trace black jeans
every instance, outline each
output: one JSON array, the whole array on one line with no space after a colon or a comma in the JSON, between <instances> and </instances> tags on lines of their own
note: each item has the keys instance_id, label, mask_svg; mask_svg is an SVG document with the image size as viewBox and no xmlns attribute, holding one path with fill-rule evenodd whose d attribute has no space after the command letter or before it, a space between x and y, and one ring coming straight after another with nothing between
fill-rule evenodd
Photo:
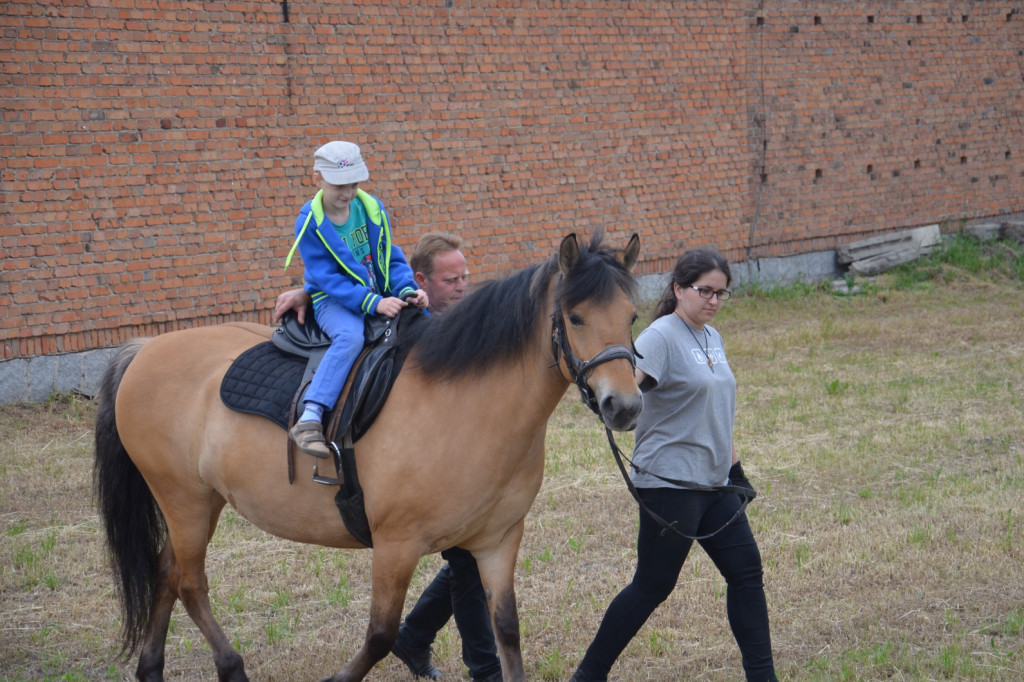
<instances>
[{"instance_id":1,"label":"black jeans","mask_svg":"<svg viewBox=\"0 0 1024 682\"><path fill-rule=\"evenodd\" d=\"M441 552L448 563L441 569L420 597L399 628L399 640L415 648L425 648L432 645L438 632L453 615L462 640L462 659L474 679L484 678L501 671L485 596L475 560L471 553L458 547Z\"/></svg>"},{"instance_id":2,"label":"black jeans","mask_svg":"<svg viewBox=\"0 0 1024 682\"><path fill-rule=\"evenodd\" d=\"M604 680L617 658L653 612L672 592L693 542L670 531L662 537L661 528L641 509L637 548L637 565L632 582L612 600L578 670L584 679ZM727 582L727 613L729 624L740 649L746 678L760 682L776 679L772 654L767 607L764 591L761 557L745 513L723 530L712 537L699 542ZM641 499L652 511L668 521L678 520L678 530L693 536L709 534L729 520L742 504L739 496L732 493L686 491L675 488L638 488Z\"/></svg>"}]
</instances>

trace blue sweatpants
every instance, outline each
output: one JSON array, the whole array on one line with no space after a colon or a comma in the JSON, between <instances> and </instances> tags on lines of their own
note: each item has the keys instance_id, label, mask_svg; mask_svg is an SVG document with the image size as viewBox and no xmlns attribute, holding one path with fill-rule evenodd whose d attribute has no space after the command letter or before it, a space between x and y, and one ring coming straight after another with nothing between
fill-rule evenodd
<instances>
[{"instance_id":1,"label":"blue sweatpants","mask_svg":"<svg viewBox=\"0 0 1024 682\"><path fill-rule=\"evenodd\" d=\"M315 402L321 405L328 411L334 407L350 371L364 344L364 316L360 313L352 311L333 299L327 298L317 303L314 311L316 320L320 327L332 340L331 344L317 368L304 397L304 402Z\"/></svg>"}]
</instances>

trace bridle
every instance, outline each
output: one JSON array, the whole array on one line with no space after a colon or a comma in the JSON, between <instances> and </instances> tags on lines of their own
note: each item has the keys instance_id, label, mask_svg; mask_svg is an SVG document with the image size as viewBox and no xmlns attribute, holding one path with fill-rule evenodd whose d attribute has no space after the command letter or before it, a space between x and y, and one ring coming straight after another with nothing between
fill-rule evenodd
<instances>
[{"instance_id":1,"label":"bridle","mask_svg":"<svg viewBox=\"0 0 1024 682\"><path fill-rule=\"evenodd\" d=\"M670 531L686 539L697 541L712 537L726 528L742 515L749 504L756 496L756 492L751 488L733 485L707 486L688 481L667 478L645 471L624 455L618 446L610 429L603 423L607 438L617 465L626 483L627 488L642 510L661 527L660 535L664 536ZM667 521L652 510L642 501L627 471L624 460L636 471L646 473L674 486L686 490L710 492L724 492L738 494L743 500L739 508L730 519L719 528L705 535L691 536L677 529L678 521ZM598 365L617 359L627 359L635 371L637 357L641 357L633 346L629 347L619 344L608 346L588 361L582 361L573 352L569 344L561 310L556 308L552 316L551 336L553 363L550 367L556 367L563 358L571 381L577 386L584 404L601 418L600 408L596 397L588 382L589 377Z\"/></svg>"},{"instance_id":2,"label":"bridle","mask_svg":"<svg viewBox=\"0 0 1024 682\"><path fill-rule=\"evenodd\" d=\"M556 309L552 316L551 337L553 361L552 367L556 367L563 358L571 380L578 387L583 403L601 418L600 408L597 399L589 385L588 380L594 369L601 364L618 359L626 359L635 371L637 354L634 348L618 344L609 346L603 349L588 361L581 361L573 352L569 344L563 316L560 309Z\"/></svg>"}]
</instances>

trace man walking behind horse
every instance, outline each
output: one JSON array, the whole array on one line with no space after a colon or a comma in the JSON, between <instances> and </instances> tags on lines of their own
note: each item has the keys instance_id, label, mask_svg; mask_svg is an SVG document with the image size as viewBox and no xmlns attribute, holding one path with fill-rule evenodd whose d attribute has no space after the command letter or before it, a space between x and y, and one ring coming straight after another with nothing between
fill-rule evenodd
<instances>
[{"instance_id":1,"label":"man walking behind horse","mask_svg":"<svg viewBox=\"0 0 1024 682\"><path fill-rule=\"evenodd\" d=\"M462 658L475 682L501 682L502 676L485 596L474 557L468 551L455 547L440 553L446 562L403 621L392 651L416 677L437 680L444 676L431 662L431 648L437 634L453 615L462 640ZM423 235L417 243L409 259L416 283L427 294L430 314L439 314L466 295L469 274L466 260L461 251L462 241L458 236L446 233L432 232ZM275 323L289 310L295 310L302 323L310 300L304 289L292 289L279 295L275 305Z\"/></svg>"}]
</instances>

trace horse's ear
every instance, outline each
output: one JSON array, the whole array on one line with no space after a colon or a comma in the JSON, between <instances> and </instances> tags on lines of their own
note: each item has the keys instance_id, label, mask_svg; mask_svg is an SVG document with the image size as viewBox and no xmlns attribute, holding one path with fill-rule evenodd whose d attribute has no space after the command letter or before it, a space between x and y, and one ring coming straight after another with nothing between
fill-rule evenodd
<instances>
[{"instance_id":1,"label":"horse's ear","mask_svg":"<svg viewBox=\"0 0 1024 682\"><path fill-rule=\"evenodd\" d=\"M576 266L579 260L579 247L575 233L571 233L562 240L559 250L558 263L559 261L559 268L563 276L568 276Z\"/></svg>"},{"instance_id":2,"label":"horse's ear","mask_svg":"<svg viewBox=\"0 0 1024 682\"><path fill-rule=\"evenodd\" d=\"M638 259L640 245L638 233L634 233L631 237L623 253L623 267L631 273Z\"/></svg>"}]
</instances>

